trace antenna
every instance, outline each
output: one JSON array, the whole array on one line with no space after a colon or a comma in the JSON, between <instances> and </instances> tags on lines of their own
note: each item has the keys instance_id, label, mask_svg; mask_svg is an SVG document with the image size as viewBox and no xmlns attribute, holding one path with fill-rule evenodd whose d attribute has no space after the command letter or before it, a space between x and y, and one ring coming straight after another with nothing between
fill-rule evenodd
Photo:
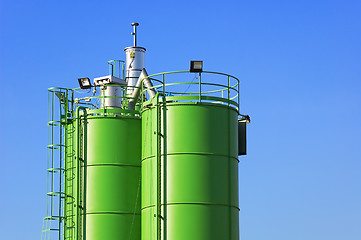
<instances>
[{"instance_id":1,"label":"antenna","mask_svg":"<svg viewBox=\"0 0 361 240\"><path fill-rule=\"evenodd\" d=\"M133 26L133 32L130 34L134 35L134 47L138 46L137 45L137 37L136 33L137 35L136 27L139 26L139 23L134 23L130 24Z\"/></svg>"}]
</instances>

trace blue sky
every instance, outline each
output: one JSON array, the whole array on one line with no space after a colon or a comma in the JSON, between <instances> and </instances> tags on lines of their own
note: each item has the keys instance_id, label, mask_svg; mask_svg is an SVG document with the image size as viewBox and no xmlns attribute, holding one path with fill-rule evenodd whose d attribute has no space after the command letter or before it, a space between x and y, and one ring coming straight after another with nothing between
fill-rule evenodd
<instances>
[{"instance_id":1,"label":"blue sky","mask_svg":"<svg viewBox=\"0 0 361 240\"><path fill-rule=\"evenodd\" d=\"M242 112L251 116L252 121L248 129L248 155L240 159L240 227L242 240L318 240L361 239L361 19L361 3L357 1L323 1L319 0L271 1L132 1L18 1L1 0L0 5L0 231L0 239L40 239L42 219L45 215L46 194L47 88L54 86L77 87L77 77L95 77L107 74L107 59L124 59L123 48L132 45L130 22L139 21L139 45L146 47L146 67L149 74L166 71L187 70L191 59L203 59L205 70L225 72L238 77L242 82Z\"/></svg>"}]
</instances>

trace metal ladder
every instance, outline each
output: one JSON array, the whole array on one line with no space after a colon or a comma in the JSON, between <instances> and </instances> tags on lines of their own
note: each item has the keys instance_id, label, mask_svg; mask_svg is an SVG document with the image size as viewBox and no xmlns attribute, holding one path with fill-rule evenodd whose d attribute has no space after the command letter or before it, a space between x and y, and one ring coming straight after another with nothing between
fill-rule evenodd
<instances>
[{"instance_id":1,"label":"metal ladder","mask_svg":"<svg viewBox=\"0 0 361 240\"><path fill-rule=\"evenodd\" d=\"M51 88L48 92L48 147L47 182L47 214L43 221L43 228L41 238L42 240L55 239L63 239L64 202L65 198L64 173L64 165L66 157L66 148L64 134L65 134L64 119L66 119L67 115L68 93L66 89L56 88Z\"/></svg>"}]
</instances>

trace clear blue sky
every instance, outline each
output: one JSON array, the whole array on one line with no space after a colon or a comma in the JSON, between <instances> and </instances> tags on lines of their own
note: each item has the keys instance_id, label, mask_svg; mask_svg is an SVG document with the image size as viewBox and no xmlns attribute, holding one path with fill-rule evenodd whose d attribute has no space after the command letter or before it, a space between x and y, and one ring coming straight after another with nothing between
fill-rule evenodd
<instances>
[{"instance_id":1,"label":"clear blue sky","mask_svg":"<svg viewBox=\"0 0 361 240\"><path fill-rule=\"evenodd\" d=\"M361 240L361 1L314 0L278 1L70 1L20 1L0 0L0 239L32 240L40 238L42 219L45 215L46 194L47 88L53 86L77 87L77 78L83 76L96 77L107 73L107 59L124 59L123 48L132 45L130 22L139 21L139 45L147 47L146 66L149 74L165 71L187 70L190 59L203 59L206 70L225 72L239 77L242 81L242 112L251 115L252 122L248 129L248 155L240 159L240 227L242 240Z\"/></svg>"}]
</instances>

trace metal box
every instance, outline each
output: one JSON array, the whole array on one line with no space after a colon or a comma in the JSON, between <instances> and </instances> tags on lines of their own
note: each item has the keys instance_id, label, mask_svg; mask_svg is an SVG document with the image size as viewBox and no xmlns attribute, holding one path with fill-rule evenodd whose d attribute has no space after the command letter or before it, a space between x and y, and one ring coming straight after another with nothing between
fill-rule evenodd
<instances>
[{"instance_id":1,"label":"metal box","mask_svg":"<svg viewBox=\"0 0 361 240\"><path fill-rule=\"evenodd\" d=\"M239 120L238 123L238 155L245 155L247 154L246 139L246 127L247 123L246 120Z\"/></svg>"}]
</instances>

